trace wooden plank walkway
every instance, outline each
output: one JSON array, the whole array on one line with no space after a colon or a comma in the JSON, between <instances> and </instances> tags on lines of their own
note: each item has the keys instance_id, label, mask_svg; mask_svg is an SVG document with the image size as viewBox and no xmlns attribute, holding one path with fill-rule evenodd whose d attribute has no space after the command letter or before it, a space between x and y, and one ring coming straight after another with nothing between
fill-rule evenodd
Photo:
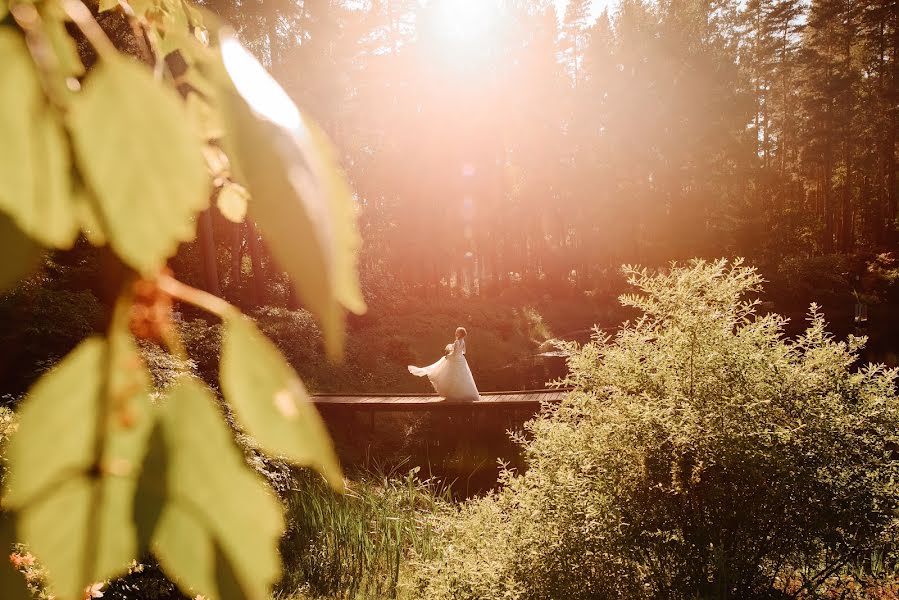
<instances>
[{"instance_id":1,"label":"wooden plank walkway","mask_svg":"<svg viewBox=\"0 0 899 600\"><path fill-rule=\"evenodd\" d=\"M361 410L382 411L406 411L452 409L469 409L473 411L524 408L538 410L542 402L559 403L570 390L566 389L542 389L535 390L492 392L482 392L479 401L458 401L448 400L435 394L426 395L418 394L362 394L358 395L336 394L321 394L313 396L312 401L318 408L343 407Z\"/></svg>"}]
</instances>

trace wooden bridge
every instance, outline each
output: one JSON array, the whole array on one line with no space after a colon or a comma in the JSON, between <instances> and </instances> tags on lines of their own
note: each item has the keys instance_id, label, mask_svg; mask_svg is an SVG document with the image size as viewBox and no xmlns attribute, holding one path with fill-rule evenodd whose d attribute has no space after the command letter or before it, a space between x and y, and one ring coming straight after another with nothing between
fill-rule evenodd
<instances>
[{"instance_id":1,"label":"wooden bridge","mask_svg":"<svg viewBox=\"0 0 899 600\"><path fill-rule=\"evenodd\" d=\"M336 394L320 394L313 396L312 401L320 409L328 410L334 408L376 412L399 412L422 411L457 410L477 412L509 409L538 411L542 403L559 403L570 390L566 389L540 389L536 390L489 392L482 393L479 401L460 401L448 400L436 394L363 394L356 395Z\"/></svg>"},{"instance_id":2,"label":"wooden bridge","mask_svg":"<svg viewBox=\"0 0 899 600\"><path fill-rule=\"evenodd\" d=\"M375 430L376 414L405 413L427 413L433 415L440 414L453 419L461 419L474 427L489 423L499 423L504 428L521 425L539 412L542 403L559 403L570 390L566 389L540 389L533 390L482 392L478 401L461 401L449 400L436 394L320 394L313 396L312 401L326 421L333 418L342 423L357 421L354 416L362 416L370 432Z\"/></svg>"}]
</instances>

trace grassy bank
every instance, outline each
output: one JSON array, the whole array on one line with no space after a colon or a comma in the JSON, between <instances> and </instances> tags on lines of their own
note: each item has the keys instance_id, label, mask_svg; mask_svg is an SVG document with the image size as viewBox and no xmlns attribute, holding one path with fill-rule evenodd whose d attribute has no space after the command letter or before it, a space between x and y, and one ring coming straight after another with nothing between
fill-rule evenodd
<instances>
[{"instance_id":1,"label":"grassy bank","mask_svg":"<svg viewBox=\"0 0 899 600\"><path fill-rule=\"evenodd\" d=\"M428 560L434 556L436 541L431 516L444 510L449 501L449 490L418 478L416 469L403 474L398 469L378 474L370 473L351 483L345 495L334 494L315 474L304 474L296 479L294 488L287 493L284 500L288 510L289 526L281 545L285 574L278 591L278 597L391 598L401 596L400 581L411 558Z\"/></svg>"}]
</instances>

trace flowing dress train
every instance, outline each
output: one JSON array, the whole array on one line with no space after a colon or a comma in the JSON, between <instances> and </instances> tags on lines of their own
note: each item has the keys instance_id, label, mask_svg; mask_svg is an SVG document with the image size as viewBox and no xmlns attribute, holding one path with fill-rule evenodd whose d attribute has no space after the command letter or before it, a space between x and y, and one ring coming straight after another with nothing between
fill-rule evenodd
<instances>
[{"instance_id":1,"label":"flowing dress train","mask_svg":"<svg viewBox=\"0 0 899 600\"><path fill-rule=\"evenodd\" d=\"M474 401L479 399L479 393L465 357L465 339L458 339L452 344L447 346L447 354L435 363L425 367L408 366L409 372L420 377L427 376L437 393L448 400L465 401Z\"/></svg>"}]
</instances>

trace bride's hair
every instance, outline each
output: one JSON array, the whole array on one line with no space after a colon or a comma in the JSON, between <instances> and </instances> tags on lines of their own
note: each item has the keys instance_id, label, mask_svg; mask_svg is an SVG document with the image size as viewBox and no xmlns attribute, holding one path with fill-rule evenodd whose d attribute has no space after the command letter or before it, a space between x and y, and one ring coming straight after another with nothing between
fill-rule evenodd
<instances>
[{"instance_id":1,"label":"bride's hair","mask_svg":"<svg viewBox=\"0 0 899 600\"><path fill-rule=\"evenodd\" d=\"M455 332L456 337L459 338L464 338L467 334L466 330L462 327L458 327Z\"/></svg>"}]
</instances>

